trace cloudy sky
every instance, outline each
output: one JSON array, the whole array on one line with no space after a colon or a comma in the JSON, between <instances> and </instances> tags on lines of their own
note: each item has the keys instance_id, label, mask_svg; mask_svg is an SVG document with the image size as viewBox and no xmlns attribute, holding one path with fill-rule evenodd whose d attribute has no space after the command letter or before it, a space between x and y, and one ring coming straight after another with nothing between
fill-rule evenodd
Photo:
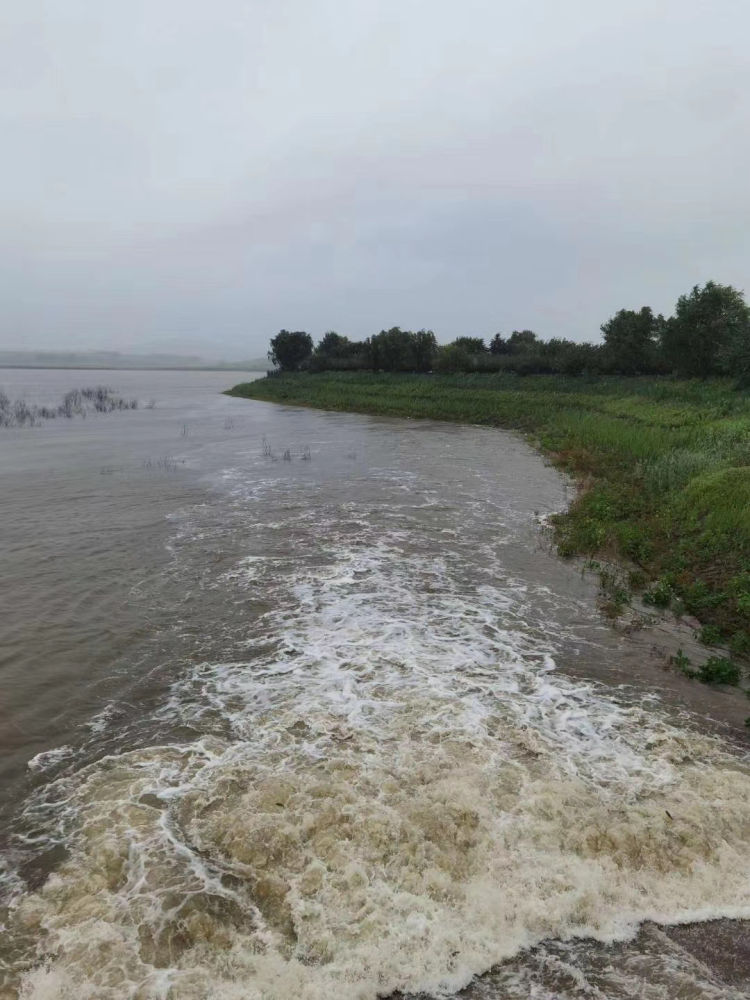
<instances>
[{"instance_id":1,"label":"cloudy sky","mask_svg":"<svg viewBox=\"0 0 750 1000\"><path fill-rule=\"evenodd\" d=\"M194 0L5 0L0 28L2 214L0 348L101 348L185 351L232 357L257 355L280 327L363 336L392 325L434 328L440 340L531 327L542 335L595 340L600 323L621 306L670 310L677 295L709 277L750 290L750 3L741 0Z\"/></svg>"}]
</instances>

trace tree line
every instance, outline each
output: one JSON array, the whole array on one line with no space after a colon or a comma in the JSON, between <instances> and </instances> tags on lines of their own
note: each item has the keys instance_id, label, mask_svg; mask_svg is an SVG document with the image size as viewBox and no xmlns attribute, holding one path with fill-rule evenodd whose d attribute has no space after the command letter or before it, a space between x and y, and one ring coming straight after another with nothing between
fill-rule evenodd
<instances>
[{"instance_id":1,"label":"tree line","mask_svg":"<svg viewBox=\"0 0 750 1000\"><path fill-rule=\"evenodd\" d=\"M675 374L684 377L733 376L750 385L750 310L740 290L710 281L679 297L672 316L655 315L648 305L638 310L622 309L601 326L603 341L597 344L576 342L560 338L542 339L530 330L513 331L507 338L497 332L488 342L483 337L461 336L448 345L439 345L432 330L409 331L396 327L382 331L362 341L354 341L334 331L327 332L315 346L308 332L281 330L272 340L268 357L281 371L335 371L376 370L402 372L513 372L519 374L614 374L627 376Z\"/></svg>"}]
</instances>

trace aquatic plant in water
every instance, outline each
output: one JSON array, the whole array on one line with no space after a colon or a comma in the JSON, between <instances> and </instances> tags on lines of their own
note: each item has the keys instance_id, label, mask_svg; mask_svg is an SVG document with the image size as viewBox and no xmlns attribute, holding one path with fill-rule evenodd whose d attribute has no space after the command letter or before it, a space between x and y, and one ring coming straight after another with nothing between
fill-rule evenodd
<instances>
[{"instance_id":1,"label":"aquatic plant in water","mask_svg":"<svg viewBox=\"0 0 750 1000\"><path fill-rule=\"evenodd\" d=\"M76 416L86 417L88 412L107 413L124 410L134 410L138 408L138 400L134 398L128 399L115 394L111 388L104 386L68 390L63 397L61 402L56 406L30 404L23 398L11 401L7 394L0 390L0 427L10 428L17 427L34 427L58 417L70 419Z\"/></svg>"}]
</instances>

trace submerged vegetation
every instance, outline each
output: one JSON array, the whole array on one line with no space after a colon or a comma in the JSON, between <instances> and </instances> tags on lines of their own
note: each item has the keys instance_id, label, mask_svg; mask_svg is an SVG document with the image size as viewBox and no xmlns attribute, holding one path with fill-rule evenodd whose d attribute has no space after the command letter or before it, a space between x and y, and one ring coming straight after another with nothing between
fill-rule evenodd
<instances>
[{"instance_id":1,"label":"submerged vegetation","mask_svg":"<svg viewBox=\"0 0 750 1000\"><path fill-rule=\"evenodd\" d=\"M0 427L31 427L40 425L44 421L59 418L85 417L88 412L107 413L117 410L132 410L138 407L138 399L126 399L115 394L112 389L105 386L96 386L68 391L58 406L49 406L28 404L23 398L13 401L0 389Z\"/></svg>"},{"instance_id":2,"label":"submerged vegetation","mask_svg":"<svg viewBox=\"0 0 750 1000\"><path fill-rule=\"evenodd\" d=\"M232 395L326 409L445 420L512 428L526 433L579 483L579 495L569 510L552 519L560 553L619 560L627 566L630 588L641 590L646 603L696 617L711 644L726 644L735 658L750 655L750 394L726 379L682 380L669 378L530 376L523 378L510 374L419 374L331 372L283 374L234 387ZM703 680L732 679L734 671L725 667L710 670Z\"/></svg>"}]
</instances>

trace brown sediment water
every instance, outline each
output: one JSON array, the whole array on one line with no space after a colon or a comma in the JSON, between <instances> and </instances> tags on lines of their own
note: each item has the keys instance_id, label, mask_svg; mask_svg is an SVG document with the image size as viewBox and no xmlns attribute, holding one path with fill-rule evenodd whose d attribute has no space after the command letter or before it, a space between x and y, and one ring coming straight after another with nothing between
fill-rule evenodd
<instances>
[{"instance_id":1,"label":"brown sediment water","mask_svg":"<svg viewBox=\"0 0 750 1000\"><path fill-rule=\"evenodd\" d=\"M748 991L746 919L750 918L750 776L738 696L698 685L665 668L670 649L691 639L667 621L624 635L605 622L596 607L596 581L553 553L539 523L569 500L569 485L516 437L496 430L308 411L222 397L226 373L109 373L95 378L142 402L139 410L2 431L2 649L5 916L2 942L3 996L41 1000L368 999L391 994L484 998L679 997L735 999ZM89 372L2 373L0 386L45 402L93 379Z\"/></svg>"}]
</instances>

